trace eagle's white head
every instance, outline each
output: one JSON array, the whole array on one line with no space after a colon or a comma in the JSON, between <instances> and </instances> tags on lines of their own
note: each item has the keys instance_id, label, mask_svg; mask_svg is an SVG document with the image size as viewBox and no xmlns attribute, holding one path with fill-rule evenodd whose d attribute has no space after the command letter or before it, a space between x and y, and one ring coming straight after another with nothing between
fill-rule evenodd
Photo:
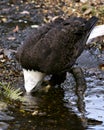
<instances>
[{"instance_id":1,"label":"eagle's white head","mask_svg":"<svg viewBox=\"0 0 104 130\"><path fill-rule=\"evenodd\" d=\"M23 69L24 79L24 86L27 93L29 93L33 91L33 89L36 90L38 89L42 82L45 76L45 74L44 73L32 70L31 71L29 70Z\"/></svg>"}]
</instances>

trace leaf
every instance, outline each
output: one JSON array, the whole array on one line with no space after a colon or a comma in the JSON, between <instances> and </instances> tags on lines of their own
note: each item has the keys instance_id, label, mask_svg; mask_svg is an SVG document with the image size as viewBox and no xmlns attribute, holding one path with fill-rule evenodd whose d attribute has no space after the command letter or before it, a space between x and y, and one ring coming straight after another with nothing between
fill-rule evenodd
<instances>
[{"instance_id":1,"label":"leaf","mask_svg":"<svg viewBox=\"0 0 104 130\"><path fill-rule=\"evenodd\" d=\"M87 9L84 13L84 15L87 15L91 13L92 9L93 8L91 8Z\"/></svg>"},{"instance_id":2,"label":"leaf","mask_svg":"<svg viewBox=\"0 0 104 130\"><path fill-rule=\"evenodd\" d=\"M19 30L18 24L13 31L14 32L18 32Z\"/></svg>"},{"instance_id":3,"label":"leaf","mask_svg":"<svg viewBox=\"0 0 104 130\"><path fill-rule=\"evenodd\" d=\"M104 71L104 64L100 64L99 67L100 69Z\"/></svg>"},{"instance_id":4,"label":"leaf","mask_svg":"<svg viewBox=\"0 0 104 130\"><path fill-rule=\"evenodd\" d=\"M7 39L12 41L16 39L14 36L11 36L7 38Z\"/></svg>"},{"instance_id":5,"label":"leaf","mask_svg":"<svg viewBox=\"0 0 104 130\"><path fill-rule=\"evenodd\" d=\"M29 16L30 12L25 10L19 13L22 14L28 14Z\"/></svg>"}]
</instances>

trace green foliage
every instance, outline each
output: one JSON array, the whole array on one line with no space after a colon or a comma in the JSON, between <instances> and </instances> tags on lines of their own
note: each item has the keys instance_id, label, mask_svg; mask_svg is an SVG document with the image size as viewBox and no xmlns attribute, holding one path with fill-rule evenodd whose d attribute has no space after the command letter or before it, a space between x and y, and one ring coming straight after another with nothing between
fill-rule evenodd
<instances>
[{"instance_id":1,"label":"green foliage","mask_svg":"<svg viewBox=\"0 0 104 130\"><path fill-rule=\"evenodd\" d=\"M22 96L20 95L24 92L21 92L20 88L16 89L13 87L9 85L11 84L6 84L0 83L0 88L3 90L0 91L0 95L1 94L6 98L11 100L15 100L22 101L24 100Z\"/></svg>"}]
</instances>

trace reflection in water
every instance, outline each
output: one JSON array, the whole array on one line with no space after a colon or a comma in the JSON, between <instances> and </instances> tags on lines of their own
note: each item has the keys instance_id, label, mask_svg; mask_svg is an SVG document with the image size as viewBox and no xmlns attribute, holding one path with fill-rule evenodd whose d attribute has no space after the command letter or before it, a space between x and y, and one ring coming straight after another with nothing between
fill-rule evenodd
<instances>
[{"instance_id":1,"label":"reflection in water","mask_svg":"<svg viewBox=\"0 0 104 130\"><path fill-rule=\"evenodd\" d=\"M13 120L15 118L13 117L8 115L4 112L0 111L0 121L4 121Z\"/></svg>"},{"instance_id":2,"label":"reflection in water","mask_svg":"<svg viewBox=\"0 0 104 130\"><path fill-rule=\"evenodd\" d=\"M24 122L29 121L29 124L25 126L23 126L27 128L24 128L26 130L28 128L40 130L52 130L50 129L59 130L83 130L84 128L84 127L80 118L75 114L71 108L70 109L64 106L65 102L63 100L64 96L64 92L63 89L59 88L51 88L48 93L44 93L31 95L25 95L25 96L28 100L22 104L21 108L31 112L32 113L25 117L23 122L22 120L22 124ZM23 130L23 129L20 125L20 127L19 130ZM21 124L21 122L19 122L20 124Z\"/></svg>"},{"instance_id":3,"label":"reflection in water","mask_svg":"<svg viewBox=\"0 0 104 130\"><path fill-rule=\"evenodd\" d=\"M9 115L11 114L7 111L9 111L7 108L7 104L2 101L0 101L0 130L7 130L9 125L9 124L5 122L7 122L13 120L14 118L14 117ZM0 94L0 99L2 97Z\"/></svg>"},{"instance_id":4,"label":"reflection in water","mask_svg":"<svg viewBox=\"0 0 104 130\"><path fill-rule=\"evenodd\" d=\"M0 123L0 130L7 130L9 125L7 123L1 122Z\"/></svg>"},{"instance_id":5,"label":"reflection in water","mask_svg":"<svg viewBox=\"0 0 104 130\"><path fill-rule=\"evenodd\" d=\"M7 129L9 125L8 123L5 122L11 121L15 118L13 117L8 115L6 112L0 111L0 130L7 130Z\"/></svg>"}]
</instances>

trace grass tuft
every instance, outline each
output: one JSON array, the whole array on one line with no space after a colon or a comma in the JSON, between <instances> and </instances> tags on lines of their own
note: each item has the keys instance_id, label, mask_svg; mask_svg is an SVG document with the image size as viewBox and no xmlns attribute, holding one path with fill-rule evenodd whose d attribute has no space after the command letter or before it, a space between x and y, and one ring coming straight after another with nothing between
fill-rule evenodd
<instances>
[{"instance_id":1,"label":"grass tuft","mask_svg":"<svg viewBox=\"0 0 104 130\"><path fill-rule=\"evenodd\" d=\"M24 99L21 95L24 93L19 89L21 88L15 89L14 87L10 86L9 82L8 84L0 83L0 90L1 88L0 94L1 94L6 98L11 99L9 100L14 100L23 101Z\"/></svg>"}]
</instances>

